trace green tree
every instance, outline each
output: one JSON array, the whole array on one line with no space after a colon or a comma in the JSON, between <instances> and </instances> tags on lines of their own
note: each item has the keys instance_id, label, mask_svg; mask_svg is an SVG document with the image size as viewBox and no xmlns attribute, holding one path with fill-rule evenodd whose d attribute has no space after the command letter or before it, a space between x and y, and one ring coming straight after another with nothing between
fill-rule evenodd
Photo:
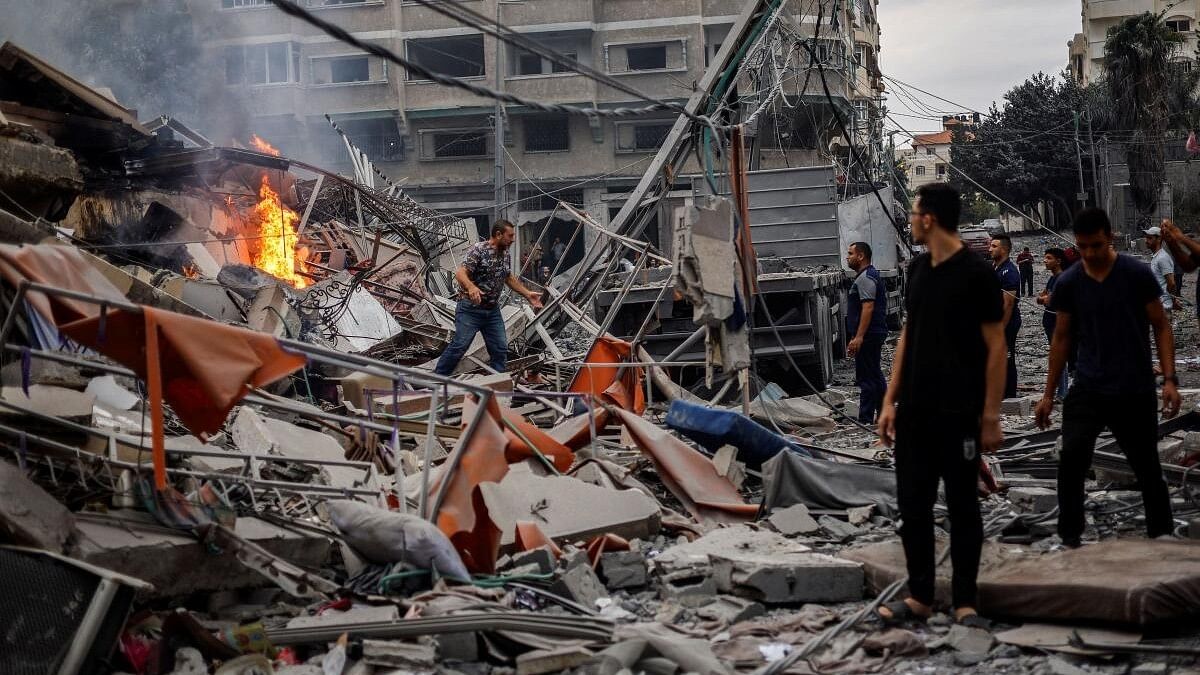
<instances>
[{"instance_id":1,"label":"green tree","mask_svg":"<svg viewBox=\"0 0 1200 675\"><path fill-rule=\"evenodd\" d=\"M1171 61L1180 49L1181 36L1166 27L1162 15L1146 13L1127 19L1109 29L1105 46L1104 64L1112 98L1112 117L1115 126L1130 133L1124 147L1129 170L1131 195L1138 214L1138 228L1147 227L1156 209L1162 183L1165 177L1165 139L1170 123L1168 105L1172 92Z\"/></svg>"},{"instance_id":2,"label":"green tree","mask_svg":"<svg viewBox=\"0 0 1200 675\"><path fill-rule=\"evenodd\" d=\"M1074 130L1074 116L1085 97L1085 92L1069 77L1037 73L1005 94L1002 105L994 104L977 125L956 127L951 146L951 162L957 168L1003 200L1020 208L1030 208L1046 200L1053 206L1057 222L1067 222L1073 212L1073 203L1079 187ZM951 173L951 181L965 194L977 193L979 188L956 171Z\"/></svg>"}]
</instances>

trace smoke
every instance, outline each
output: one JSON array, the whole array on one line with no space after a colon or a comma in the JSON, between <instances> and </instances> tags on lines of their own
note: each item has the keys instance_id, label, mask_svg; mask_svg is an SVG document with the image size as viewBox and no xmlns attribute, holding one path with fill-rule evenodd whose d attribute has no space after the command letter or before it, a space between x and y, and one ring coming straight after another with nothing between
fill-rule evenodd
<instances>
[{"instance_id":1,"label":"smoke","mask_svg":"<svg viewBox=\"0 0 1200 675\"><path fill-rule=\"evenodd\" d=\"M234 138L246 138L246 107L235 93L224 86L224 68L211 51L206 53L197 35L199 27L190 12L186 0L5 0L4 18L0 23L0 41L9 40L91 86L110 89L123 106L135 109L142 121L166 114L202 132L218 143Z\"/></svg>"}]
</instances>

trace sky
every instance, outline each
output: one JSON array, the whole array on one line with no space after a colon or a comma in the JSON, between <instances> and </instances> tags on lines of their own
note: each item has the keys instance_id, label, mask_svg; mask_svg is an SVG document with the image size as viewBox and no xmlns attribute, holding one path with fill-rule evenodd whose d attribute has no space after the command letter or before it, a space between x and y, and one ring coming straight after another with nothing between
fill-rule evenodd
<instances>
[{"instance_id":1,"label":"sky","mask_svg":"<svg viewBox=\"0 0 1200 675\"><path fill-rule=\"evenodd\" d=\"M879 0L878 11L881 34L880 67L885 74L972 109L986 112L993 101L1000 101L1007 91L1038 71L1056 74L1065 69L1068 58L1067 42L1081 29L1081 0ZM897 116L895 120L911 132L940 130L940 122ZM912 114L894 92L888 94L887 106L892 113ZM940 111L960 110L949 104L918 93L924 101ZM890 120L885 126L896 128Z\"/></svg>"}]
</instances>

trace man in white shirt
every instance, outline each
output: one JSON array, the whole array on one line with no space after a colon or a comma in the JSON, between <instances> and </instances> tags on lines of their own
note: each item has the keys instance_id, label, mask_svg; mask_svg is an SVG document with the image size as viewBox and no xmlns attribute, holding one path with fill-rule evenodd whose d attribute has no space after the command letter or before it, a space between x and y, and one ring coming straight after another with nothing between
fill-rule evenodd
<instances>
[{"instance_id":1,"label":"man in white shirt","mask_svg":"<svg viewBox=\"0 0 1200 675\"><path fill-rule=\"evenodd\" d=\"M1143 231L1148 248L1153 254L1150 264L1153 274L1163 292L1161 298L1164 309L1171 312L1174 308L1173 297L1176 293L1176 281L1174 272L1175 264L1170 252L1163 245L1162 232L1160 227L1155 226Z\"/></svg>"}]
</instances>

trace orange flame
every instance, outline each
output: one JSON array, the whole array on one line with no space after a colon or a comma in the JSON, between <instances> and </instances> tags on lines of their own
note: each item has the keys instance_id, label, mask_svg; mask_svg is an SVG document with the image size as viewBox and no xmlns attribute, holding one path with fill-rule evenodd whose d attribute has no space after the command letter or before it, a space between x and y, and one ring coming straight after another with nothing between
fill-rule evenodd
<instances>
[{"instance_id":1,"label":"orange flame","mask_svg":"<svg viewBox=\"0 0 1200 675\"><path fill-rule=\"evenodd\" d=\"M252 134L251 139L251 143L258 151L274 156L280 156L281 152L256 134Z\"/></svg>"},{"instance_id":2,"label":"orange flame","mask_svg":"<svg viewBox=\"0 0 1200 675\"><path fill-rule=\"evenodd\" d=\"M271 189L267 178L264 174L259 192L260 200L255 206L250 216L251 225L257 225L260 237L258 249L254 257L253 264L264 271L301 289L308 285L308 281L296 272L296 249L298 242L296 227L300 219L298 214L283 204L276 192Z\"/></svg>"}]
</instances>

